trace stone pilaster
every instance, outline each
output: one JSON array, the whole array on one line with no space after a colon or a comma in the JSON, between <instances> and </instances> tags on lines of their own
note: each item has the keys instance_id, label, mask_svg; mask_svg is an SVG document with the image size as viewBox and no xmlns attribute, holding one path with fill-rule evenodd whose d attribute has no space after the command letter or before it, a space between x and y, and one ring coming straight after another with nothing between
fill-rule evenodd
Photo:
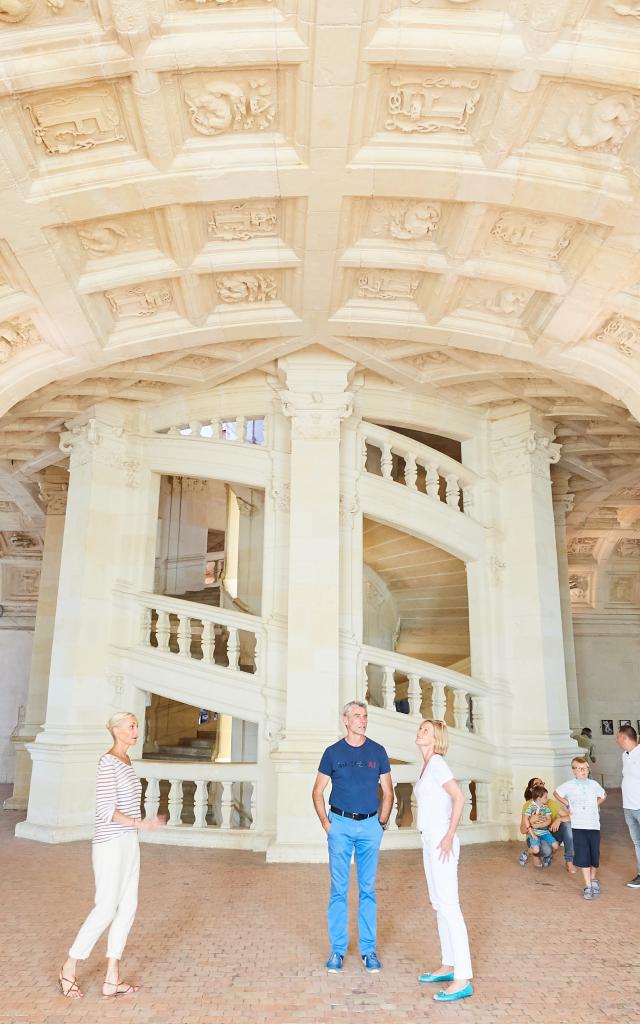
<instances>
[{"instance_id":1,"label":"stone pilaster","mask_svg":"<svg viewBox=\"0 0 640 1024\"><path fill-rule=\"evenodd\" d=\"M558 566L558 574L564 647L564 658L570 728L572 733L576 734L581 730L573 624L573 618L570 595L566 527L566 517L573 509L574 495L568 492L568 473L557 473L553 480L553 506Z\"/></svg>"},{"instance_id":2,"label":"stone pilaster","mask_svg":"<svg viewBox=\"0 0 640 1024\"><path fill-rule=\"evenodd\" d=\"M270 860L320 859L326 855L324 837L316 821L311 802L311 789L322 749L340 735L340 441L342 421L352 414L353 395L348 386L355 365L343 358L313 348L282 360L277 388L283 411L291 422L288 619L287 628L287 674L284 734L272 756L277 769L277 838L267 853Z\"/></svg>"},{"instance_id":3,"label":"stone pilaster","mask_svg":"<svg viewBox=\"0 0 640 1024\"><path fill-rule=\"evenodd\" d=\"M68 483L68 473L58 468L51 468L46 470L40 483L40 492L46 511L43 554L34 633L33 648L24 718L12 740L15 748L15 776L12 796L4 804L5 808L24 810L27 806L31 776L31 758L26 745L32 743L42 727L45 719L54 624L58 590Z\"/></svg>"},{"instance_id":4,"label":"stone pilaster","mask_svg":"<svg viewBox=\"0 0 640 1024\"><path fill-rule=\"evenodd\" d=\"M132 454L132 443L125 431L120 406L101 406L90 420L62 435L61 448L70 455L70 479L61 555L59 587L51 647L51 662L44 728L28 747L33 761L27 820L18 824L16 835L53 842L89 837L93 823L95 764L110 743L104 724L114 709L114 697L125 699L120 678L114 695L110 679L108 655L117 603L114 599L114 585L132 580L137 551L145 551L138 535L136 490L139 483L139 462ZM139 713L145 707L142 695L138 706L130 709Z\"/></svg>"},{"instance_id":5,"label":"stone pilaster","mask_svg":"<svg viewBox=\"0 0 640 1024\"><path fill-rule=\"evenodd\" d=\"M503 542L502 630L505 644L505 666L512 697L510 748L516 803L528 778L535 773L543 775L550 786L567 772L575 746L570 736L555 531L549 466L560 459L560 448L530 413L521 413L497 421L492 426L492 460L499 491L499 521Z\"/></svg>"}]
</instances>

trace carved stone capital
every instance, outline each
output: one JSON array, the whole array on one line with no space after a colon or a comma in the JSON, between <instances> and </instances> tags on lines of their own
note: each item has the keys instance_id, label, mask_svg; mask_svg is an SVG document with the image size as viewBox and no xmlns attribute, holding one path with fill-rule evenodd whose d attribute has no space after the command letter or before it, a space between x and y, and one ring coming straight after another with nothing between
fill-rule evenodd
<instances>
[{"instance_id":1,"label":"carved stone capital","mask_svg":"<svg viewBox=\"0 0 640 1024\"><path fill-rule=\"evenodd\" d=\"M125 474L126 486L134 487L138 486L140 464L138 460L126 456L124 427L116 426L91 418L85 424L72 426L61 434L59 448L70 456L70 472L90 463L121 471Z\"/></svg>"},{"instance_id":2,"label":"carved stone capital","mask_svg":"<svg viewBox=\"0 0 640 1024\"><path fill-rule=\"evenodd\" d=\"M291 419L291 438L304 440L313 439L340 439L340 421L349 417L353 411L353 392L343 392L335 394L319 392L302 393L281 389L279 393L284 414Z\"/></svg>"},{"instance_id":3,"label":"carved stone capital","mask_svg":"<svg viewBox=\"0 0 640 1024\"><path fill-rule=\"evenodd\" d=\"M66 511L67 498L68 492L68 481L52 481L45 479L39 482L39 490L40 496L46 508L47 515L64 515Z\"/></svg>"},{"instance_id":4,"label":"carved stone capital","mask_svg":"<svg viewBox=\"0 0 640 1024\"><path fill-rule=\"evenodd\" d=\"M558 463L560 457L561 445L553 442L550 437L532 428L514 435L500 439L493 444L494 466L498 478L506 478L529 474L546 480L550 480L550 465Z\"/></svg>"}]
</instances>

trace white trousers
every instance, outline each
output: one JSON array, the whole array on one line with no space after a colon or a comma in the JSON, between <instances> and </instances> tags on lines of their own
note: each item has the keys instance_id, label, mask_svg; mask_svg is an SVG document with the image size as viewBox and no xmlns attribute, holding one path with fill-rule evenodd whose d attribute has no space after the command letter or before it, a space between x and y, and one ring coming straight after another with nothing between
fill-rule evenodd
<instances>
[{"instance_id":1,"label":"white trousers","mask_svg":"<svg viewBox=\"0 0 640 1024\"><path fill-rule=\"evenodd\" d=\"M441 946L442 964L453 966L455 980L472 979L472 970L467 931L459 901L457 872L460 847L459 839L455 836L452 853L446 861L439 860L440 852L437 847L438 839L432 840L423 837L423 859L430 900L437 917L437 923Z\"/></svg>"},{"instance_id":2,"label":"white trousers","mask_svg":"<svg viewBox=\"0 0 640 1024\"><path fill-rule=\"evenodd\" d=\"M74 959L87 959L95 944L106 928L110 925L106 954L107 958L120 960L134 919L137 905L140 857L138 839L136 832L127 832L115 838L93 845L92 857L96 888L95 905L81 927L68 955Z\"/></svg>"}]
</instances>

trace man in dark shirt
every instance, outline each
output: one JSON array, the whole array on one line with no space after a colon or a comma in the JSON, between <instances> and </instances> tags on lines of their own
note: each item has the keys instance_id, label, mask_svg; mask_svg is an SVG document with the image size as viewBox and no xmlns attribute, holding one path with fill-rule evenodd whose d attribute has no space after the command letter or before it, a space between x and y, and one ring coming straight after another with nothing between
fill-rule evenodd
<instances>
[{"instance_id":1,"label":"man in dark shirt","mask_svg":"<svg viewBox=\"0 0 640 1024\"><path fill-rule=\"evenodd\" d=\"M327 833L331 884L328 918L331 953L326 965L328 972L341 971L348 944L347 921L347 899L352 853L355 857L359 890L358 930L360 951L363 964L369 972L379 972L381 965L376 953L376 901L375 884L380 842L393 806L394 794L388 757L384 748L366 737L367 705L354 700L345 706L343 716L347 736L325 749L313 790L313 803L321 823ZM331 786L329 815L325 809L324 792L330 780ZM382 787L382 803L379 810L378 784Z\"/></svg>"}]
</instances>

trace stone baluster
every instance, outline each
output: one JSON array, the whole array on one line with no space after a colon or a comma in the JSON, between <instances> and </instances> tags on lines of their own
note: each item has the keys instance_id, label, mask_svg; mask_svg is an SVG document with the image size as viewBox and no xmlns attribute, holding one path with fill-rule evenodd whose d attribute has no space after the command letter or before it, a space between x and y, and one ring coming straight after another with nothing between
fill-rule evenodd
<instances>
[{"instance_id":1,"label":"stone baluster","mask_svg":"<svg viewBox=\"0 0 640 1024\"><path fill-rule=\"evenodd\" d=\"M465 690L456 688L453 694L453 703L454 725L455 729L467 729L468 710L467 697Z\"/></svg>"},{"instance_id":2,"label":"stone baluster","mask_svg":"<svg viewBox=\"0 0 640 1024\"><path fill-rule=\"evenodd\" d=\"M418 812L417 801L413 787L412 788L410 801L411 811L412 827L417 830L418 818Z\"/></svg>"},{"instance_id":3,"label":"stone baluster","mask_svg":"<svg viewBox=\"0 0 640 1024\"><path fill-rule=\"evenodd\" d=\"M170 782L170 787L168 803L168 807L169 815L167 825L170 827L179 827L182 825L181 816L183 801L183 793L182 780L173 778Z\"/></svg>"},{"instance_id":4,"label":"stone baluster","mask_svg":"<svg viewBox=\"0 0 640 1024\"><path fill-rule=\"evenodd\" d=\"M458 476L451 474L447 474L446 479L446 503L451 507L459 509L460 491Z\"/></svg>"},{"instance_id":5,"label":"stone baluster","mask_svg":"<svg viewBox=\"0 0 640 1024\"><path fill-rule=\"evenodd\" d=\"M180 614L177 635L180 655L185 658L191 657L191 620L188 615Z\"/></svg>"},{"instance_id":6,"label":"stone baluster","mask_svg":"<svg viewBox=\"0 0 640 1024\"><path fill-rule=\"evenodd\" d=\"M219 419L212 419L210 425L211 435L211 439L216 441L220 440L221 434L221 424Z\"/></svg>"},{"instance_id":7,"label":"stone baluster","mask_svg":"<svg viewBox=\"0 0 640 1024\"><path fill-rule=\"evenodd\" d=\"M392 832L398 831L397 817L399 808L397 794L394 786L393 793L393 802L388 822L387 831Z\"/></svg>"},{"instance_id":8,"label":"stone baluster","mask_svg":"<svg viewBox=\"0 0 640 1024\"><path fill-rule=\"evenodd\" d=\"M211 621L204 621L203 624L202 643L203 659L204 663L213 663L214 659L215 637L215 624Z\"/></svg>"},{"instance_id":9,"label":"stone baluster","mask_svg":"<svg viewBox=\"0 0 640 1024\"><path fill-rule=\"evenodd\" d=\"M254 635L255 643L253 659L254 663L254 674L259 674L262 659L263 637L257 631Z\"/></svg>"},{"instance_id":10,"label":"stone baluster","mask_svg":"<svg viewBox=\"0 0 640 1024\"><path fill-rule=\"evenodd\" d=\"M201 432L203 425L202 421L198 420L194 420L189 423L192 438L198 438L201 436Z\"/></svg>"},{"instance_id":11,"label":"stone baluster","mask_svg":"<svg viewBox=\"0 0 640 1024\"><path fill-rule=\"evenodd\" d=\"M489 819L489 785L484 782L476 782L476 821L483 824L487 823Z\"/></svg>"},{"instance_id":12,"label":"stone baluster","mask_svg":"<svg viewBox=\"0 0 640 1024\"><path fill-rule=\"evenodd\" d=\"M232 791L232 782L224 782L222 785L221 810L221 828L226 830L230 829L231 814L233 806Z\"/></svg>"},{"instance_id":13,"label":"stone baluster","mask_svg":"<svg viewBox=\"0 0 640 1024\"><path fill-rule=\"evenodd\" d=\"M145 810L145 817L152 818L156 816L158 812L159 802L159 780L154 778L148 778L144 804Z\"/></svg>"},{"instance_id":14,"label":"stone baluster","mask_svg":"<svg viewBox=\"0 0 640 1024\"><path fill-rule=\"evenodd\" d=\"M363 701L367 701L367 693L369 688L368 663L365 659L362 663L361 675L358 684L360 688L360 692L357 694L357 698Z\"/></svg>"},{"instance_id":15,"label":"stone baluster","mask_svg":"<svg viewBox=\"0 0 640 1024\"><path fill-rule=\"evenodd\" d=\"M394 670L392 666L385 666L384 669L382 688L382 705L385 710L394 710L395 686Z\"/></svg>"},{"instance_id":16,"label":"stone baluster","mask_svg":"<svg viewBox=\"0 0 640 1024\"><path fill-rule=\"evenodd\" d=\"M484 700L472 694L472 710L473 732L475 735L484 736Z\"/></svg>"},{"instance_id":17,"label":"stone baluster","mask_svg":"<svg viewBox=\"0 0 640 1024\"><path fill-rule=\"evenodd\" d=\"M463 487L463 496L464 514L473 520L474 517L475 495L475 490L472 486Z\"/></svg>"},{"instance_id":18,"label":"stone baluster","mask_svg":"<svg viewBox=\"0 0 640 1024\"><path fill-rule=\"evenodd\" d=\"M245 442L246 428L246 417L242 415L237 416L235 421L236 429L236 442L241 443Z\"/></svg>"},{"instance_id":19,"label":"stone baluster","mask_svg":"<svg viewBox=\"0 0 640 1024\"><path fill-rule=\"evenodd\" d=\"M206 827L206 818L208 805L207 782L204 780L196 780L196 788L194 796L194 828L202 828Z\"/></svg>"},{"instance_id":20,"label":"stone baluster","mask_svg":"<svg viewBox=\"0 0 640 1024\"><path fill-rule=\"evenodd\" d=\"M417 490L417 465L415 457L409 453L404 456L405 464L405 470L404 474L406 486L411 490Z\"/></svg>"},{"instance_id":21,"label":"stone baluster","mask_svg":"<svg viewBox=\"0 0 640 1024\"><path fill-rule=\"evenodd\" d=\"M240 648L239 639L239 632L237 627L228 627L228 633L227 648L228 668L238 670Z\"/></svg>"},{"instance_id":22,"label":"stone baluster","mask_svg":"<svg viewBox=\"0 0 640 1024\"><path fill-rule=\"evenodd\" d=\"M167 651L169 648L170 632L170 627L169 612L162 610L158 610L158 616L156 625L157 647L158 651Z\"/></svg>"},{"instance_id":23,"label":"stone baluster","mask_svg":"<svg viewBox=\"0 0 640 1024\"><path fill-rule=\"evenodd\" d=\"M409 680L408 696L411 716L421 717L422 692L419 675L415 673L409 673Z\"/></svg>"},{"instance_id":24,"label":"stone baluster","mask_svg":"<svg viewBox=\"0 0 640 1024\"><path fill-rule=\"evenodd\" d=\"M436 681L432 682L432 712L434 720L443 720L446 708L446 697L444 684Z\"/></svg>"},{"instance_id":25,"label":"stone baluster","mask_svg":"<svg viewBox=\"0 0 640 1024\"><path fill-rule=\"evenodd\" d=\"M384 443L382 448L381 461L381 468L383 479L392 480L392 476L393 458L391 444Z\"/></svg>"},{"instance_id":26,"label":"stone baluster","mask_svg":"<svg viewBox=\"0 0 640 1024\"><path fill-rule=\"evenodd\" d=\"M249 828L255 830L256 826L257 802L257 782L253 781L251 784L250 813L251 818Z\"/></svg>"},{"instance_id":27,"label":"stone baluster","mask_svg":"<svg viewBox=\"0 0 640 1024\"><path fill-rule=\"evenodd\" d=\"M465 799L460 824L463 826L471 824L471 818L470 818L472 807L471 793L469 787L469 780L458 780Z\"/></svg>"},{"instance_id":28,"label":"stone baluster","mask_svg":"<svg viewBox=\"0 0 640 1024\"><path fill-rule=\"evenodd\" d=\"M363 435L361 443L362 470L366 472L367 470L368 452L367 439L366 435Z\"/></svg>"},{"instance_id":29,"label":"stone baluster","mask_svg":"<svg viewBox=\"0 0 640 1024\"><path fill-rule=\"evenodd\" d=\"M426 492L428 497L439 501L439 473L437 463L428 463L426 467Z\"/></svg>"},{"instance_id":30,"label":"stone baluster","mask_svg":"<svg viewBox=\"0 0 640 1024\"><path fill-rule=\"evenodd\" d=\"M140 623L141 629L141 637L140 642L142 646L150 647L151 631L152 631L151 608L147 606L143 606L141 609L141 619Z\"/></svg>"}]
</instances>

